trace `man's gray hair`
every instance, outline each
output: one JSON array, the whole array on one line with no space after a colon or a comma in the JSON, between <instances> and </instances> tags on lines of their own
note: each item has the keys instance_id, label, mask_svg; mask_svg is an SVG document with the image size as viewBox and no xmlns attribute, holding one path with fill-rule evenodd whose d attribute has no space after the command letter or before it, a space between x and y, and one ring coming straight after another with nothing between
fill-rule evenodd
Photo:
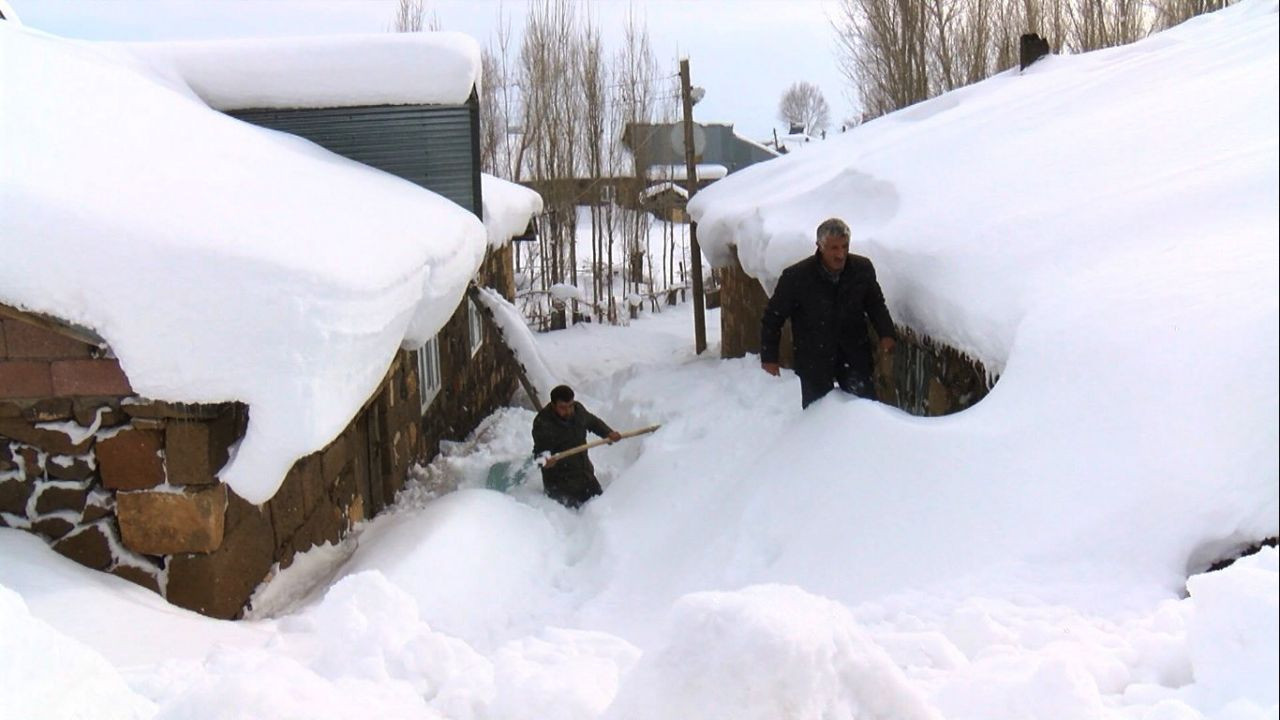
<instances>
[{"instance_id":1,"label":"man's gray hair","mask_svg":"<svg viewBox=\"0 0 1280 720\"><path fill-rule=\"evenodd\" d=\"M850 230L848 225L842 220L838 218L829 218L818 225L816 233L816 240L821 245L825 239L834 236L850 239Z\"/></svg>"}]
</instances>

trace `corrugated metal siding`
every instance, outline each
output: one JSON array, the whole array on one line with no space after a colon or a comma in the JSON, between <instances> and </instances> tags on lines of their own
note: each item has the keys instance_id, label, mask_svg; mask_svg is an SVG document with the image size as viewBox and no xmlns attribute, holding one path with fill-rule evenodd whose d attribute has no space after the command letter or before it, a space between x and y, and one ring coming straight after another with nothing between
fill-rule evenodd
<instances>
[{"instance_id":1,"label":"corrugated metal siding","mask_svg":"<svg viewBox=\"0 0 1280 720\"><path fill-rule=\"evenodd\" d=\"M446 197L479 216L481 211L475 108L467 106L412 105L281 110L240 110L227 113L244 121L304 137L335 153L396 175Z\"/></svg>"}]
</instances>

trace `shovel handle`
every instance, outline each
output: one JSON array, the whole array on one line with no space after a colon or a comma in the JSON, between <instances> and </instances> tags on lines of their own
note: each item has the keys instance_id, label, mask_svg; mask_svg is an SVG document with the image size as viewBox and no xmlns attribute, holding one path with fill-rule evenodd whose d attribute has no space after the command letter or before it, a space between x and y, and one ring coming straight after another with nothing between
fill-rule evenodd
<instances>
[{"instance_id":1,"label":"shovel handle","mask_svg":"<svg viewBox=\"0 0 1280 720\"><path fill-rule=\"evenodd\" d=\"M539 463L540 465L553 460L557 461L586 451L592 448L612 442L607 438L601 438L549 456L541 459ZM655 425L620 433L620 439L625 439L654 432L661 427L660 423Z\"/></svg>"}]
</instances>

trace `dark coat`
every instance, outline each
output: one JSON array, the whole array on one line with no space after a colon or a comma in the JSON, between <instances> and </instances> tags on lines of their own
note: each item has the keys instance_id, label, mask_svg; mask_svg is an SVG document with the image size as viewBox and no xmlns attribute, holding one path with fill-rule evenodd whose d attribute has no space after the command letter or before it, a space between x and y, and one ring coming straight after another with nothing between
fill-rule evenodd
<instances>
[{"instance_id":1,"label":"dark coat","mask_svg":"<svg viewBox=\"0 0 1280 720\"><path fill-rule=\"evenodd\" d=\"M547 452L554 454L587 443L587 431L604 438L614 432L608 425L585 409L581 403L575 402L573 417L566 421L557 415L552 404L547 404L535 417L532 427L535 455ZM553 467L542 469L544 487L548 495L564 504L575 507L600 494L601 489L586 451L558 461Z\"/></svg>"},{"instance_id":2,"label":"dark coat","mask_svg":"<svg viewBox=\"0 0 1280 720\"><path fill-rule=\"evenodd\" d=\"M761 362L778 363L780 338L784 321L791 320L797 375L810 382L831 384L835 377L838 361L842 360L863 376L870 377L874 366L871 341L866 323L868 318L881 338L896 336L871 260L851 253L837 281L833 283L824 272L819 253L785 268L763 314L761 337Z\"/></svg>"}]
</instances>

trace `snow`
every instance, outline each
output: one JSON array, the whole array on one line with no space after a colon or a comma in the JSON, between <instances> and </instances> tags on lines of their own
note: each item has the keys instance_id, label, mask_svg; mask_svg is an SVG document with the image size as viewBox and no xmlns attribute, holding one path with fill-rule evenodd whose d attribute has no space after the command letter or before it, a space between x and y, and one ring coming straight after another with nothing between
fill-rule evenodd
<instances>
[{"instance_id":1,"label":"snow","mask_svg":"<svg viewBox=\"0 0 1280 720\"><path fill-rule=\"evenodd\" d=\"M682 197L687 199L688 193L686 188L673 182L667 182L657 183L649 186L642 191L640 196L643 201L654 197L664 192L672 192Z\"/></svg>"},{"instance_id":2,"label":"snow","mask_svg":"<svg viewBox=\"0 0 1280 720\"><path fill-rule=\"evenodd\" d=\"M998 372L1009 358L1021 324L1054 306L1072 303L1129 316L1113 304L1142 291L1124 287L1135 274L1154 287L1182 284L1181 274L1208 261L1218 273L1244 272L1241 283L1275 281L1276 183L1277 68L1272 3L1247 2L1223 15L1204 16L1131 45L1077 56L1049 56L1020 74L1016 69L881 118L824 141L821 152L803 152L751 166L701 191L690 205L704 253L718 267L729 262L728 248L735 246L744 269L771 288L784 267L812 253L816 225L829 216L840 216L851 225L853 250L875 261L895 319L970 353ZM1222 36L1229 25L1239 32L1228 41ZM1190 113L1196 122L1173 121Z\"/></svg>"},{"instance_id":3,"label":"snow","mask_svg":"<svg viewBox=\"0 0 1280 720\"><path fill-rule=\"evenodd\" d=\"M120 50L66 41L0 23L5 110L0 129L0 256L0 302L92 327L109 342L138 395L177 402L245 401L252 408L248 432L220 477L250 502L267 501L293 462L335 438L381 380L398 347L414 347L433 335L455 309L485 252L485 229L471 213L406 181L341 158L300 139L251 126L218 113L122 60Z\"/></svg>"},{"instance_id":4,"label":"snow","mask_svg":"<svg viewBox=\"0 0 1280 720\"><path fill-rule=\"evenodd\" d=\"M1276 127L1277 3L1250 0L1131 47L1041 63L826 141L862 138L825 160L871 158L861 171L818 163L826 154L806 151L742 171L699 194L700 235L732 232L759 268L779 267L810 249L812 226L838 213L854 221L855 242L875 260L899 318L986 359L1002 373L994 391L975 408L926 419L837 393L801 411L798 379L761 372L756 358L718 359L719 310L706 313L710 350L696 357L688 305L645 314L625 328L584 324L526 339L551 376L572 385L585 406L617 429L662 423L655 433L591 451L606 492L577 513L543 496L535 468L505 493L487 489L489 469L529 460L530 408L504 408L445 451L399 497L395 509L358 527L347 548L318 550L253 621L210 621L163 605L154 595L72 564L35 538L0 529L0 581L48 628L41 639L0 653L0 668L47 666L58 633L105 658L127 688L97 669L99 711L191 720L220 717L397 718L947 718L949 720L1275 720L1280 554L1272 547L1210 574L1211 559L1280 530L1280 282L1277 281ZM1129 98L1191 102L1180 111L1133 116ZM1018 113L969 114L1025 84ZM1020 134L1048 124L1056 142L1029 146ZM891 189L894 217L865 232ZM937 186L921 188L927 165L909 147L939 164ZM951 156L968 157L966 182L949 175ZM1091 130L1069 132L1066 116L1085 115ZM1035 108L1070 98L1070 107L1040 116ZM1022 144L1016 161L993 138ZM1086 177L1076 155L1095 155Z\"/></svg>"},{"instance_id":5,"label":"snow","mask_svg":"<svg viewBox=\"0 0 1280 720\"><path fill-rule=\"evenodd\" d=\"M507 245L512 238L523 234L529 224L530 220L543 211L543 200L537 192L514 183L488 174L481 174L484 223L491 248L498 248Z\"/></svg>"},{"instance_id":6,"label":"snow","mask_svg":"<svg viewBox=\"0 0 1280 720\"><path fill-rule=\"evenodd\" d=\"M122 48L140 58L157 74L185 84L209 106L222 111L261 108L277 109L419 104L464 104L480 81L480 49L474 38L456 32L418 32L343 35L339 36L134 43L123 44Z\"/></svg>"},{"instance_id":7,"label":"snow","mask_svg":"<svg viewBox=\"0 0 1280 720\"><path fill-rule=\"evenodd\" d=\"M503 341L513 352L517 360L524 370L526 376L537 392L540 399L549 400L550 390L560 383L538 349L538 341L528 327L519 311L499 293L491 288L479 288L479 298L490 311L503 336Z\"/></svg>"},{"instance_id":8,"label":"snow","mask_svg":"<svg viewBox=\"0 0 1280 720\"><path fill-rule=\"evenodd\" d=\"M670 180L685 181L687 177L687 165L655 165L646 169L646 176L651 180ZM696 164L695 169L695 175L700 181L707 180L717 180L728 176L728 170L726 166L719 164Z\"/></svg>"}]
</instances>

